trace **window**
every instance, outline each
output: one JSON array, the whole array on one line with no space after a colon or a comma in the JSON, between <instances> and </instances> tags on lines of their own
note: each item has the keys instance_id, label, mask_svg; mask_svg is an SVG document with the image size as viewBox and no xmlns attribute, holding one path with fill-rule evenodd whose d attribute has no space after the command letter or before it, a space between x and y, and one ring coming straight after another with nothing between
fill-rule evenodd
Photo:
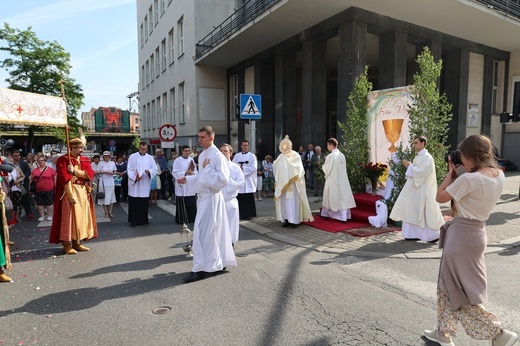
<instances>
[{"instance_id":1,"label":"window","mask_svg":"<svg viewBox=\"0 0 520 346\"><path fill-rule=\"evenodd\" d=\"M154 24L157 25L159 20L159 11L158 0L154 0Z\"/></svg>"},{"instance_id":2,"label":"window","mask_svg":"<svg viewBox=\"0 0 520 346\"><path fill-rule=\"evenodd\" d=\"M146 61L146 66L145 81L146 85L148 85L150 81L150 77L149 72L150 72L149 61Z\"/></svg>"},{"instance_id":3,"label":"window","mask_svg":"<svg viewBox=\"0 0 520 346\"><path fill-rule=\"evenodd\" d=\"M170 89L170 116L172 120L172 124L175 125L176 125L176 113L175 106L176 102L175 95L175 88L171 88L173 89Z\"/></svg>"},{"instance_id":4,"label":"window","mask_svg":"<svg viewBox=\"0 0 520 346\"><path fill-rule=\"evenodd\" d=\"M162 115L161 102L161 98L159 97L157 97L156 102L156 128L160 128L161 125L162 127L163 122Z\"/></svg>"},{"instance_id":5,"label":"window","mask_svg":"<svg viewBox=\"0 0 520 346\"><path fill-rule=\"evenodd\" d=\"M152 14L152 7L151 5L148 12L149 24L149 34L151 35L153 31L154 24Z\"/></svg>"},{"instance_id":6,"label":"window","mask_svg":"<svg viewBox=\"0 0 520 346\"><path fill-rule=\"evenodd\" d=\"M143 65L141 69L141 80L142 90L144 90L146 84L145 75L145 66Z\"/></svg>"},{"instance_id":7,"label":"window","mask_svg":"<svg viewBox=\"0 0 520 346\"><path fill-rule=\"evenodd\" d=\"M144 21L145 38L145 42L148 37L149 35L148 27L149 29L148 24L148 16L145 16Z\"/></svg>"},{"instance_id":8,"label":"window","mask_svg":"<svg viewBox=\"0 0 520 346\"><path fill-rule=\"evenodd\" d=\"M155 100L152 100L151 105L151 129L154 130L156 129L156 122L157 124L156 115L156 108Z\"/></svg>"},{"instance_id":9,"label":"window","mask_svg":"<svg viewBox=\"0 0 520 346\"><path fill-rule=\"evenodd\" d=\"M155 63L154 56L153 53L150 57L150 75L151 77L150 81L153 81L155 78Z\"/></svg>"},{"instance_id":10,"label":"window","mask_svg":"<svg viewBox=\"0 0 520 346\"><path fill-rule=\"evenodd\" d=\"M161 17L165 12L166 6L165 4L165 0L161 0L160 5L160 9Z\"/></svg>"},{"instance_id":11,"label":"window","mask_svg":"<svg viewBox=\"0 0 520 346\"><path fill-rule=\"evenodd\" d=\"M161 62L159 50L159 47L157 47L155 51L156 63L156 76L158 77L160 75L161 67Z\"/></svg>"},{"instance_id":12,"label":"window","mask_svg":"<svg viewBox=\"0 0 520 346\"><path fill-rule=\"evenodd\" d=\"M175 44L174 29L172 28L169 33L168 35L169 45L169 62L171 65L174 61L175 57Z\"/></svg>"},{"instance_id":13,"label":"window","mask_svg":"<svg viewBox=\"0 0 520 346\"><path fill-rule=\"evenodd\" d=\"M180 115L179 113L180 119L180 123L182 124L186 122L185 107L185 86L184 82L180 84L179 85L179 93Z\"/></svg>"},{"instance_id":14,"label":"window","mask_svg":"<svg viewBox=\"0 0 520 346\"><path fill-rule=\"evenodd\" d=\"M162 120L163 124L166 123L170 123L168 117L168 105L167 94L165 91L162 96L162 113Z\"/></svg>"},{"instance_id":15,"label":"window","mask_svg":"<svg viewBox=\"0 0 520 346\"><path fill-rule=\"evenodd\" d=\"M239 101L238 80L238 76L239 75L235 74L229 77L230 92L229 97L230 95L229 102L230 118L231 120L235 120L239 119L239 106L240 108Z\"/></svg>"},{"instance_id":16,"label":"window","mask_svg":"<svg viewBox=\"0 0 520 346\"><path fill-rule=\"evenodd\" d=\"M143 24L141 24L140 29L140 34L141 44L141 48L145 47L144 46L145 39L144 28Z\"/></svg>"},{"instance_id":17,"label":"window","mask_svg":"<svg viewBox=\"0 0 520 346\"><path fill-rule=\"evenodd\" d=\"M161 57L162 57L161 61L162 67L162 71L164 71L166 70L167 62L167 58L166 43L166 39L164 39L161 43L161 53L162 53Z\"/></svg>"},{"instance_id":18,"label":"window","mask_svg":"<svg viewBox=\"0 0 520 346\"><path fill-rule=\"evenodd\" d=\"M184 54L183 37L183 18L182 16L178 22L177 21L177 25L178 47L178 55L179 57L183 55Z\"/></svg>"},{"instance_id":19,"label":"window","mask_svg":"<svg viewBox=\"0 0 520 346\"><path fill-rule=\"evenodd\" d=\"M146 129L148 128L147 125L148 124L147 113L148 107L145 105L143 105L142 114L143 114L142 127Z\"/></svg>"}]
</instances>

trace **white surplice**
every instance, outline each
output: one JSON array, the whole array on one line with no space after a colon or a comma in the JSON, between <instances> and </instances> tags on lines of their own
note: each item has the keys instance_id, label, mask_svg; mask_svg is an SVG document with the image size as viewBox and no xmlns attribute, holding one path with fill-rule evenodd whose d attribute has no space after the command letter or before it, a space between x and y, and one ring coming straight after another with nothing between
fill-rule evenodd
<instances>
[{"instance_id":1,"label":"white surplice","mask_svg":"<svg viewBox=\"0 0 520 346\"><path fill-rule=\"evenodd\" d=\"M406 172L407 180L396 201L389 217L396 221L403 221L402 232L403 238L418 238L424 241L430 241L438 239L440 234L439 228L445 223L438 203L436 201L437 185L435 163L433 157L428 153L426 149L422 149L417 155L408 167Z\"/></svg>"},{"instance_id":2,"label":"white surplice","mask_svg":"<svg viewBox=\"0 0 520 346\"><path fill-rule=\"evenodd\" d=\"M153 157L149 154L141 155L137 152L129 156L127 168L128 182L128 193L130 197L146 198L150 196L151 180L154 179L158 172L157 165ZM141 176L141 180L137 181L136 182L137 176ZM149 169L150 176L144 172Z\"/></svg>"},{"instance_id":3,"label":"white surplice","mask_svg":"<svg viewBox=\"0 0 520 346\"><path fill-rule=\"evenodd\" d=\"M257 189L257 160L254 154L250 152L244 153L240 152L235 154L232 161L238 164L242 169L244 175L245 181L244 185L240 188L239 192L240 194L247 193L256 193ZM239 163L242 162L242 164Z\"/></svg>"},{"instance_id":4,"label":"white surplice","mask_svg":"<svg viewBox=\"0 0 520 346\"><path fill-rule=\"evenodd\" d=\"M235 162L228 161L230 170L230 175L227 187L222 190L223 195L226 203L226 207L230 231L232 244L235 244L239 239L239 207L237 199L238 192L240 187L244 185L244 176L242 171L239 165L234 163Z\"/></svg>"},{"instance_id":5,"label":"white surplice","mask_svg":"<svg viewBox=\"0 0 520 346\"><path fill-rule=\"evenodd\" d=\"M230 174L230 170L227 158L219 151L215 145L212 145L199 155L199 174L197 175L198 185L197 213L194 226L193 241L193 267L192 272L213 272L222 270L224 267L237 265L232 245L231 237L227 215L226 204L222 192L227 186ZM204 168L204 161L208 158L209 162Z\"/></svg>"},{"instance_id":6,"label":"white surplice","mask_svg":"<svg viewBox=\"0 0 520 346\"><path fill-rule=\"evenodd\" d=\"M187 197L196 195L198 187L196 176L198 173L195 162L192 157L185 158L181 156L174 160L173 164L173 168L172 175L175 181L175 192L176 196L182 196ZM179 184L176 180L186 176L186 184ZM185 173L190 167L190 165L193 169L194 175L185 175Z\"/></svg>"},{"instance_id":7,"label":"white surplice","mask_svg":"<svg viewBox=\"0 0 520 346\"><path fill-rule=\"evenodd\" d=\"M330 217L342 221L346 221L351 218L350 208L356 208L356 205L349 181L346 169L346 159L343 153L342 153L336 148L327 156L322 168L325 175L325 183L323 191L323 198L321 215L325 217Z\"/></svg>"}]
</instances>

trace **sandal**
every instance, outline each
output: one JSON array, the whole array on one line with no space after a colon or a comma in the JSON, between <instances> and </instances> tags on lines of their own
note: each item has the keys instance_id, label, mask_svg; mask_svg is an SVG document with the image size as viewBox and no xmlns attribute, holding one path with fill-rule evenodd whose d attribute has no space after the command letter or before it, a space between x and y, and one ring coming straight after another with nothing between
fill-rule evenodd
<instances>
[{"instance_id":1,"label":"sandal","mask_svg":"<svg viewBox=\"0 0 520 346\"><path fill-rule=\"evenodd\" d=\"M105 214L105 218L109 218L109 216L106 212Z\"/></svg>"},{"instance_id":2,"label":"sandal","mask_svg":"<svg viewBox=\"0 0 520 346\"><path fill-rule=\"evenodd\" d=\"M114 218L114 215L113 214L109 214L110 219L111 218Z\"/></svg>"}]
</instances>

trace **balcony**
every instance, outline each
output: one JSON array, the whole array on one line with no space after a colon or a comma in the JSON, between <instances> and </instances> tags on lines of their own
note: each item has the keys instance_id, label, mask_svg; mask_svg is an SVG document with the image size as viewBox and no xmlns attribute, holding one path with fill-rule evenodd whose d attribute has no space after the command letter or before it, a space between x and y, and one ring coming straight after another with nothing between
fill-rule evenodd
<instances>
[{"instance_id":1,"label":"balcony","mask_svg":"<svg viewBox=\"0 0 520 346\"><path fill-rule=\"evenodd\" d=\"M389 0L385 1L365 0L250 0L236 11L204 38L197 43L195 59L195 63L222 68L228 68L276 45L290 38L302 41L307 37L300 34L305 30L321 23L331 17L340 16L348 9L352 7L379 14L379 22L369 23L369 28L376 28L376 32L385 32L384 24L387 17L422 27L508 52L520 51L520 0Z\"/></svg>"}]
</instances>

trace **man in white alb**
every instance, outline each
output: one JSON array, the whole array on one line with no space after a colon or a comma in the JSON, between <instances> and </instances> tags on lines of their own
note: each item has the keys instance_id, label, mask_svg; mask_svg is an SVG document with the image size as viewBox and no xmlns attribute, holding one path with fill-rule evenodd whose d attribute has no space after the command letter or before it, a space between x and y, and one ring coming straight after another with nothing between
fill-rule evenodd
<instances>
[{"instance_id":1,"label":"man in white alb","mask_svg":"<svg viewBox=\"0 0 520 346\"><path fill-rule=\"evenodd\" d=\"M199 156L199 174L197 174L198 184L197 215L195 220L193 238L193 266L191 274L182 280L186 283L204 279L207 273L212 273L225 270L227 266L236 266L236 259L233 251L225 202L222 191L227 186L230 174L229 166L225 157L213 143L215 134L210 125L199 129L199 144L204 150ZM185 183L186 177L180 179L180 183Z\"/></svg>"},{"instance_id":2,"label":"man in white alb","mask_svg":"<svg viewBox=\"0 0 520 346\"><path fill-rule=\"evenodd\" d=\"M144 224L148 224L148 208L151 184L152 179L156 177L158 170L157 165L153 157L146 152L148 147L146 142L141 142L139 145L139 151L130 155L127 166L129 203L128 204L128 221L131 225L133 227Z\"/></svg>"},{"instance_id":3,"label":"man in white alb","mask_svg":"<svg viewBox=\"0 0 520 346\"><path fill-rule=\"evenodd\" d=\"M239 207L237 197L240 187L244 185L244 176L242 171L238 165L230 160L233 152L231 145L225 143L222 144L220 149L224 156L227 158L230 170L230 177L226 188L222 190L223 195L226 202L226 207L232 242L233 246L239 240Z\"/></svg>"},{"instance_id":4,"label":"man in white alb","mask_svg":"<svg viewBox=\"0 0 520 346\"><path fill-rule=\"evenodd\" d=\"M406 174L407 180L396 201L390 215L391 219L397 221L403 220L402 231L402 237L408 240L416 240L418 239L429 242L438 241L440 234L439 228L444 224L443 217L438 202L436 202L437 186L435 162L433 158L425 148L427 141L426 137L422 136L416 136L413 143L417 156L414 158L413 163L403 159L402 162L407 168Z\"/></svg>"},{"instance_id":5,"label":"man in white alb","mask_svg":"<svg viewBox=\"0 0 520 346\"><path fill-rule=\"evenodd\" d=\"M249 151L249 143L247 140L243 140L241 144L241 152L237 152L233 158L233 162L237 163L242 169L245 179L245 184L240 189L237 198L239 205L240 220L247 220L256 217L255 194L257 190L257 160L255 155Z\"/></svg>"},{"instance_id":6,"label":"man in white alb","mask_svg":"<svg viewBox=\"0 0 520 346\"><path fill-rule=\"evenodd\" d=\"M190 148L187 144L181 147L181 156L175 159L173 163L173 169L172 173L175 183L176 209L176 215L175 219L177 224L185 224L187 225L195 221L197 210L197 199L196 195L198 186L196 175L198 172L194 160L190 155ZM181 184L178 180L186 176L186 182Z\"/></svg>"}]
</instances>

